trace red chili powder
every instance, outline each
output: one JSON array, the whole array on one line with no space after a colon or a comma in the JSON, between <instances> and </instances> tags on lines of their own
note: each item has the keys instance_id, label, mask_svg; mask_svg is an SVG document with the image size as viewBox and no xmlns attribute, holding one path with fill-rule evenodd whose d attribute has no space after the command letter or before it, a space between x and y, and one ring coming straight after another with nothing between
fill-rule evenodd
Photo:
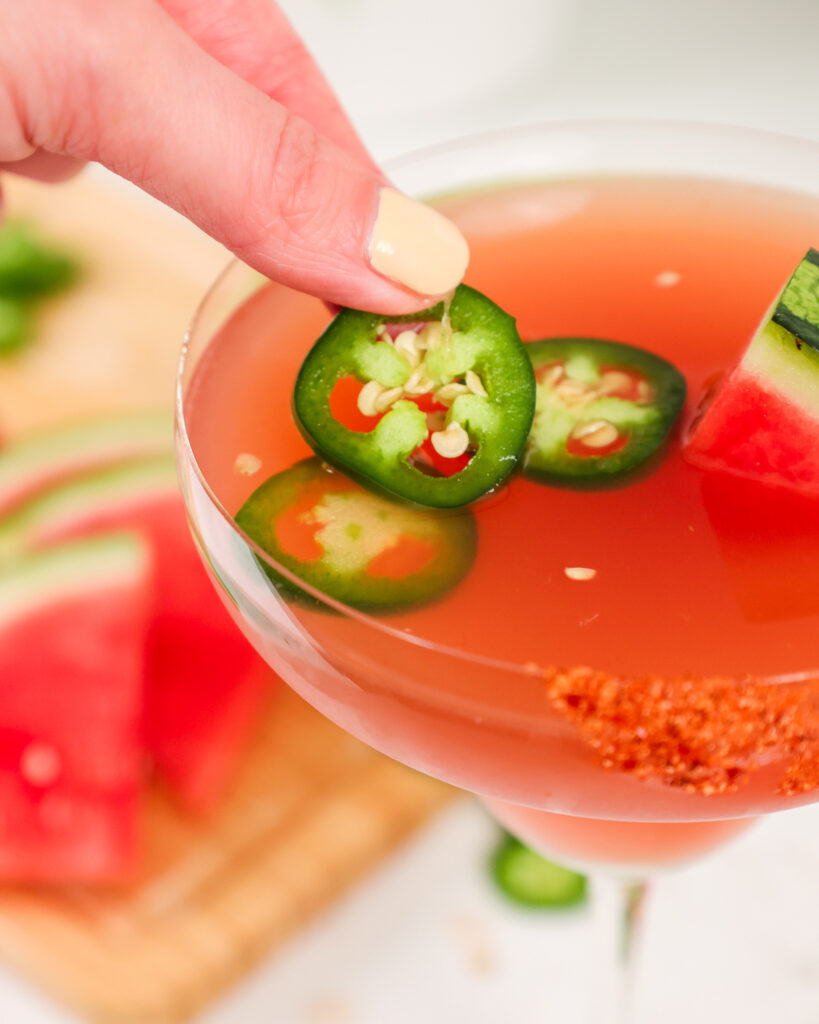
<instances>
[{"instance_id":1,"label":"red chili powder","mask_svg":"<svg viewBox=\"0 0 819 1024\"><path fill-rule=\"evenodd\" d=\"M792 684L774 684L752 679L738 681L726 678L623 678L586 668L535 670L546 679L546 691L553 705L574 724L598 753L599 763L606 769L627 772L640 779L657 778L669 786L709 795L734 791L765 763L782 762L783 774L777 791L784 796L804 793L819 787L819 679Z\"/></svg>"}]
</instances>

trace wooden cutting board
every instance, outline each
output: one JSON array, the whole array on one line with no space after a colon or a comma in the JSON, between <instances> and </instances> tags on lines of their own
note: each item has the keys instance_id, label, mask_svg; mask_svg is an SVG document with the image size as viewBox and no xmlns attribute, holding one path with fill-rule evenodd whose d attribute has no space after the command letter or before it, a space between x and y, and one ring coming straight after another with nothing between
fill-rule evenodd
<instances>
[{"instance_id":1,"label":"wooden cutting board","mask_svg":"<svg viewBox=\"0 0 819 1024\"><path fill-rule=\"evenodd\" d=\"M125 888L0 886L0 956L79 1015L100 1024L172 1024L189 1018L355 881L449 798L453 791L379 755L338 730L281 684L275 687L226 799L206 822L184 816L157 784L147 791L143 808L144 855L139 877ZM192 310L229 255L175 214L93 171L66 185L47 187L8 177L4 182L6 214L28 216L83 257L85 268L82 285L42 310L36 344L12 360L0 361L0 434L9 437L39 425L94 411L171 403L177 354Z\"/></svg>"}]
</instances>

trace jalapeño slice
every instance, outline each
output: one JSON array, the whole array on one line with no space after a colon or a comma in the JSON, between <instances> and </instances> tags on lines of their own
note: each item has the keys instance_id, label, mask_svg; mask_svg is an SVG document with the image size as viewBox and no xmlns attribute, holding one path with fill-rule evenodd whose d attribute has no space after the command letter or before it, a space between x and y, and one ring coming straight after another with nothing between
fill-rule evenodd
<instances>
[{"instance_id":1,"label":"jalape\u00f1o slice","mask_svg":"<svg viewBox=\"0 0 819 1024\"><path fill-rule=\"evenodd\" d=\"M407 317L387 318L361 311L342 310L312 348L300 370L295 386L294 409L297 422L312 448L329 462L382 489L419 504L435 507L457 507L471 502L496 486L511 472L523 450L535 410L535 384L532 368L517 332L514 319L479 292L462 285L457 288L447 311L443 305ZM359 421L353 429L334 415L334 393L340 382L356 385Z\"/></svg>"},{"instance_id":2,"label":"jalape\u00f1o slice","mask_svg":"<svg viewBox=\"0 0 819 1024\"><path fill-rule=\"evenodd\" d=\"M665 440L685 401L686 380L672 364L651 352L626 344L589 338L556 338L526 344L537 380L536 411L525 458L525 472L532 477L555 482L600 483L620 477L646 462Z\"/></svg>"},{"instance_id":3,"label":"jalape\u00f1o slice","mask_svg":"<svg viewBox=\"0 0 819 1024\"><path fill-rule=\"evenodd\" d=\"M566 908L578 905L585 900L587 885L585 877L542 857L511 835L505 835L491 858L490 869L496 885L507 898L523 906L533 908Z\"/></svg>"},{"instance_id":4,"label":"jalape\u00f1o slice","mask_svg":"<svg viewBox=\"0 0 819 1024\"><path fill-rule=\"evenodd\" d=\"M476 548L476 526L471 513L449 514L418 509L372 493L313 457L269 478L246 501L236 516L237 525L274 559L306 583L342 603L361 608L381 609L430 601L453 587L471 567ZM277 586L293 590L293 583L265 564L265 571Z\"/></svg>"}]
</instances>

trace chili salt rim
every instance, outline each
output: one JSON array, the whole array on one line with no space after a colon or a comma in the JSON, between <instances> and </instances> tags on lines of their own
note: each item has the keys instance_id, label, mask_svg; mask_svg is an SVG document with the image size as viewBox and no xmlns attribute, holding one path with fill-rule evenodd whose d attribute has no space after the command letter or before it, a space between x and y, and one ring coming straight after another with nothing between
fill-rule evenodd
<instances>
[{"instance_id":1,"label":"chili salt rim","mask_svg":"<svg viewBox=\"0 0 819 1024\"><path fill-rule=\"evenodd\" d=\"M622 677L583 667L571 669L540 668L547 695L554 708L579 729L580 734L594 748L602 768L626 772L641 780L653 779L687 792L714 795L735 792L753 773L774 760L783 760L783 774L776 792L783 796L793 796L819 789L819 677L775 684L757 679L736 680L729 677Z\"/></svg>"}]
</instances>

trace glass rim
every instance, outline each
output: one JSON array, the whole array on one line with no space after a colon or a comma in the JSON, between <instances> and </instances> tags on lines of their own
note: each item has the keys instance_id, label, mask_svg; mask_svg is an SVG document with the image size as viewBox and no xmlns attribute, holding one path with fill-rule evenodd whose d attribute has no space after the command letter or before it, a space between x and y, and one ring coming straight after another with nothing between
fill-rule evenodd
<instances>
[{"instance_id":1,"label":"glass rim","mask_svg":"<svg viewBox=\"0 0 819 1024\"><path fill-rule=\"evenodd\" d=\"M485 667L531 678L533 674L532 661L518 662L490 657L409 634L366 612L341 602L304 581L272 557L239 527L212 489L195 456L188 432L185 414L185 374L188 355L202 317L227 278L243 266L250 273L260 273L233 257L219 273L197 304L185 333L177 365L174 395L174 422L180 448L208 499L230 529L258 558L322 605L406 644ZM552 131L642 133L660 130L700 138L707 136L719 139L785 145L819 155L819 140L778 132L710 122L652 118L592 118L542 121L472 133L410 150L383 162L387 172L474 146L497 144L507 138L522 139ZM745 673L733 681L738 685L756 682L787 684L816 681L819 677L819 665L796 672L755 675ZM703 180L705 176L681 172L679 177ZM522 177L513 180L517 185L533 179ZM486 181L488 187L496 182Z\"/></svg>"},{"instance_id":2,"label":"glass rim","mask_svg":"<svg viewBox=\"0 0 819 1024\"><path fill-rule=\"evenodd\" d=\"M706 135L721 139L770 141L819 152L819 139L771 130L726 123L692 120L681 118L601 117L597 118L557 118L477 131L404 151L384 161L383 166L386 171L412 162L436 156L474 144L496 142L511 136L522 138L529 135L537 135L547 131L579 132L606 131L626 132L669 131L683 135L688 133L702 137Z\"/></svg>"}]
</instances>

